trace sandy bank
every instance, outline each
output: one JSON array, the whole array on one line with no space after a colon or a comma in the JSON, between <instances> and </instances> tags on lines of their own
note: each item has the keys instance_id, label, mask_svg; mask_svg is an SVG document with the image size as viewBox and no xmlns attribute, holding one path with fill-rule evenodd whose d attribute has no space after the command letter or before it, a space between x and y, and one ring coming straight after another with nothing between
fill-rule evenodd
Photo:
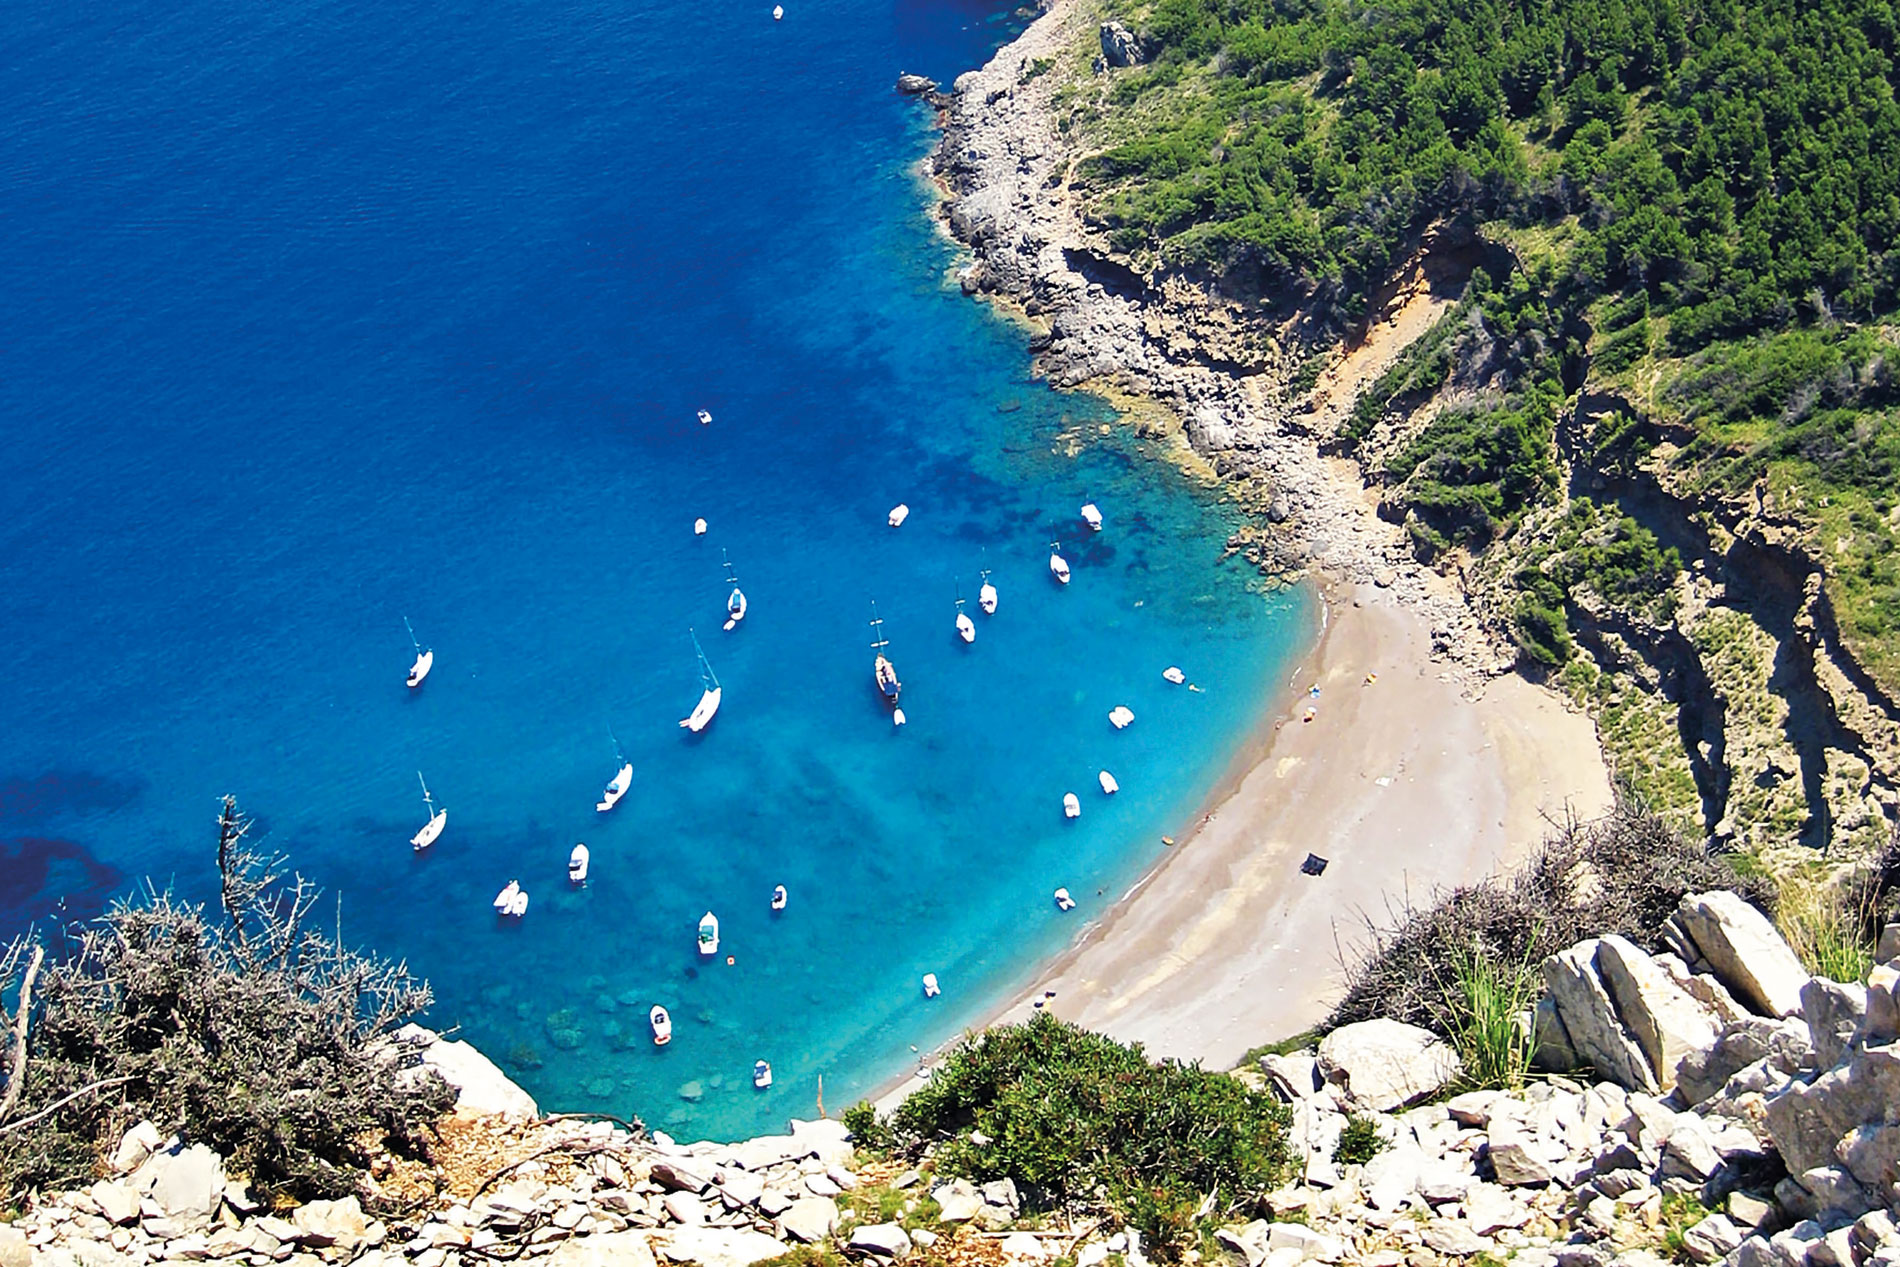
<instances>
[{"instance_id":1,"label":"sandy bank","mask_svg":"<svg viewBox=\"0 0 1900 1267\"><path fill-rule=\"evenodd\" d=\"M1510 867L1543 835L1546 815L1599 813L1609 805L1609 779L1588 717L1567 711L1555 696L1516 677L1498 678L1474 692L1432 656L1429 624L1388 592L1366 584L1328 591L1326 632L1296 675L1296 690L1275 709L1264 753L1228 784L1214 807L1140 883L1031 980L998 1019L1023 1019L1048 989L1053 1013L1163 1054L1229 1067L1251 1046L1299 1032L1321 1019L1341 991L1341 962L1362 939L1364 916L1384 921L1400 905ZM1318 878L1299 871L1309 851L1330 860Z\"/></svg>"}]
</instances>

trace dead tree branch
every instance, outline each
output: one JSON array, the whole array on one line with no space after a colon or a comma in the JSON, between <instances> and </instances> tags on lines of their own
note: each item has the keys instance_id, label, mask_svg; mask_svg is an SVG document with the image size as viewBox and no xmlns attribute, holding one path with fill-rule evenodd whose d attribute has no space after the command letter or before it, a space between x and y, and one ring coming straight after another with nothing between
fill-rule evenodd
<instances>
[{"instance_id":1,"label":"dead tree branch","mask_svg":"<svg viewBox=\"0 0 1900 1267\"><path fill-rule=\"evenodd\" d=\"M22 979L13 1025L13 1038L5 1094L0 1099L0 1123L5 1122L18 1100L23 1087L27 1058L27 1038L33 986L44 957L44 948L35 943Z\"/></svg>"}]
</instances>

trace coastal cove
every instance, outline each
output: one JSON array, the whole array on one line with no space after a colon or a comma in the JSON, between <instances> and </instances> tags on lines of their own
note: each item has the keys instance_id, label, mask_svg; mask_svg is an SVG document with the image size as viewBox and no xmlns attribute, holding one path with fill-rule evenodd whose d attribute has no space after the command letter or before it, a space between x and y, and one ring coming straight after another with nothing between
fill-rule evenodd
<instances>
[{"instance_id":1,"label":"coastal cove","mask_svg":"<svg viewBox=\"0 0 1900 1267\"><path fill-rule=\"evenodd\" d=\"M337 897L344 941L406 959L438 992L430 1023L476 1042L550 1108L635 1113L684 1137L738 1137L812 1108L818 1076L840 1107L979 1017L1165 854L1160 838L1191 823L1273 699L1313 622L1306 591L1272 594L1224 545L1241 520L1216 491L1186 480L1095 400L1031 381L1019 331L960 296L914 169L935 134L890 84L899 67L950 77L1013 31L997 9L694 15L555 9L474 29L399 7L250 16L135 8L142 40L80 14L37 12L24 76L48 87L9 124L34 173L3 197L17 231L3 250L23 301L8 315L0 398L27 466L0 494L7 536L0 613L13 637L1 762L6 925L87 915L141 876L207 898L215 798L233 791L292 863ZM897 732L869 684L869 603L876 599L904 679L908 726ZM696 742L676 728L697 690L692 627L726 688L721 716ZM957 585L971 599L987 565L1003 600L968 648L951 633ZM720 632L724 549L753 604L742 628ZM619 740L638 777L611 815L593 812ZM408 849L424 815L416 771L451 817L428 854ZM437 657L427 684L408 692L405 615ZM524 921L498 923L488 901L511 878L533 895ZM709 907L724 925L721 962L697 961L692 929ZM656 1053L644 1029L650 1002L673 1010L675 1042ZM563 865L576 839L593 850L589 887L569 891ZM1076 571L1063 589L1045 568L1056 538ZM755 1094L746 1075L758 1057L773 1061L775 1089ZM1076 520L1083 501L1104 507L1099 536ZM946 985L934 1006L916 988L927 970ZM1083 793L1081 820L1062 820L1063 792ZM1120 733L1105 718L1119 703L1139 718ZM1067 918L1049 900L1058 885L1078 896ZM914 510L901 531L883 521L899 500ZM772 73L772 95L731 93ZM1197 691L1160 678L1182 665Z\"/></svg>"}]
</instances>

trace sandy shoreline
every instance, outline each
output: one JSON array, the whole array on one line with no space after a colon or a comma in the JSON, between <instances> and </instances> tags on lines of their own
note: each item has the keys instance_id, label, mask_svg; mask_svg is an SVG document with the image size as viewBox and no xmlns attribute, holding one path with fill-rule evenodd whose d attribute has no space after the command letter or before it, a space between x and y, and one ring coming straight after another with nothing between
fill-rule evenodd
<instances>
[{"instance_id":1,"label":"sandy shoreline","mask_svg":"<svg viewBox=\"0 0 1900 1267\"><path fill-rule=\"evenodd\" d=\"M1039 966L986 1022L1026 1019L1040 999L1052 1013L1164 1055L1229 1068L1249 1047L1301 1032L1321 1019L1340 992L1342 960L1363 940L1364 917L1382 921L1403 904L1511 867L1542 837L1548 815L1598 813L1609 804L1609 781L1589 718L1566 709L1557 697L1516 677L1499 677L1468 693L1464 679L1433 658L1430 625L1388 592L1368 584L1321 586L1327 614L1320 640L1295 672L1295 686L1273 702L1265 753L1216 789L1211 808L1140 881L1057 957ZM879 1102L892 1104L915 1086L915 1074L884 1088ZM1320 877L1302 875L1299 866L1310 851L1330 860Z\"/></svg>"}]
</instances>

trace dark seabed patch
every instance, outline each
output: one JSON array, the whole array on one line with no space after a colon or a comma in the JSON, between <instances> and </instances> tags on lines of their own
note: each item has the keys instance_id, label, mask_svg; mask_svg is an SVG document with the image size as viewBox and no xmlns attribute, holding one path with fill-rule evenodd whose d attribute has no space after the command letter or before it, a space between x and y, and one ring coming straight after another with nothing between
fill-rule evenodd
<instances>
[{"instance_id":1,"label":"dark seabed patch","mask_svg":"<svg viewBox=\"0 0 1900 1267\"><path fill-rule=\"evenodd\" d=\"M121 871L98 860L83 846L71 840L25 837L0 842L0 937L24 931L31 924L57 912L64 919L87 919L102 912L124 880Z\"/></svg>"},{"instance_id":2,"label":"dark seabed patch","mask_svg":"<svg viewBox=\"0 0 1900 1267\"><path fill-rule=\"evenodd\" d=\"M142 789L139 783L114 781L85 772L53 771L33 777L12 776L0 780L0 822L17 827L35 825L56 814L120 809L136 800Z\"/></svg>"}]
</instances>

